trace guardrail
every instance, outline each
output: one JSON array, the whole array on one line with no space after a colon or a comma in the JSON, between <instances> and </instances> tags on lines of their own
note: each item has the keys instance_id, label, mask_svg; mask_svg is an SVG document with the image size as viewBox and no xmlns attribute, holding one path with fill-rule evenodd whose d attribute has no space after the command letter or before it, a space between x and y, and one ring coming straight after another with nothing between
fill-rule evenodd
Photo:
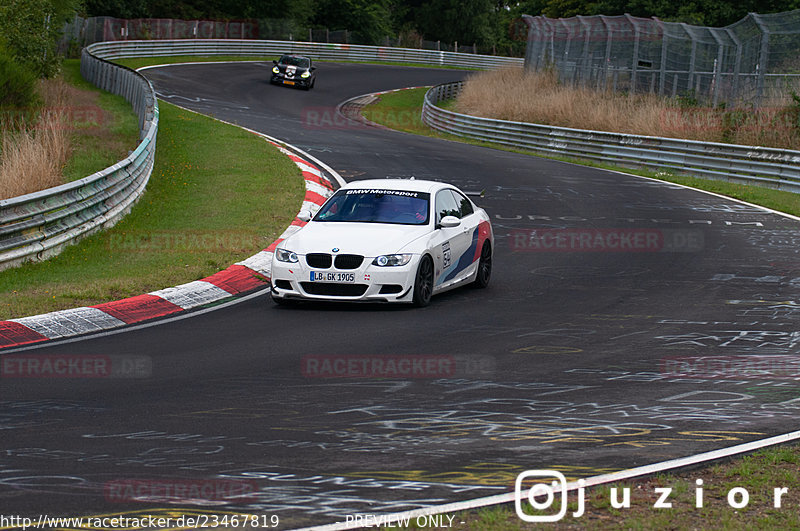
<instances>
[{"instance_id":1,"label":"guardrail","mask_svg":"<svg viewBox=\"0 0 800 531\"><path fill-rule=\"evenodd\" d=\"M42 260L59 253L63 247L104 228L110 227L125 215L142 194L152 172L158 124L158 108L153 87L143 76L131 70L95 57L90 49L84 49L81 61L81 72L83 77L100 88L121 96L131 103L139 118L140 143L128 157L114 165L80 180L34 193L0 201L0 271L27 261Z\"/></svg>"},{"instance_id":2,"label":"guardrail","mask_svg":"<svg viewBox=\"0 0 800 531\"><path fill-rule=\"evenodd\" d=\"M489 56L466 53L416 49L326 43L315 43L287 41L200 39L181 39L175 40L141 41L121 41L97 43L91 46L94 53L106 59L163 56L213 56L217 55L262 57L277 56L286 53L305 55L315 60L404 63L473 68L492 68L504 65L523 65L523 59L498 56Z\"/></svg>"},{"instance_id":3,"label":"guardrail","mask_svg":"<svg viewBox=\"0 0 800 531\"><path fill-rule=\"evenodd\" d=\"M111 226L127 213L143 192L152 172L158 124L158 106L152 85L142 75L108 61L119 58L190 55L199 56L237 56L266 57L289 53L308 55L317 60L405 63L472 68L489 68L504 65L522 65L523 59L441 51L339 44L273 41L202 39L182 40L97 42L83 50L80 70L84 78L98 87L122 96L132 104L139 118L141 144L125 159L102 171L77 181L35 193L0 201L0 271L27 261L43 260L60 252L63 247L97 231Z\"/></svg>"},{"instance_id":4,"label":"guardrail","mask_svg":"<svg viewBox=\"0 0 800 531\"><path fill-rule=\"evenodd\" d=\"M422 118L427 125L440 131L463 137L520 148L548 155L567 156L629 167L642 167L658 171L670 171L693 176L761 186L800 193L800 151L726 144L565 128L484 118L462 114L438 107L437 103L456 97L462 89L463 82L453 82L435 86L426 93L423 105Z\"/></svg>"}]
</instances>

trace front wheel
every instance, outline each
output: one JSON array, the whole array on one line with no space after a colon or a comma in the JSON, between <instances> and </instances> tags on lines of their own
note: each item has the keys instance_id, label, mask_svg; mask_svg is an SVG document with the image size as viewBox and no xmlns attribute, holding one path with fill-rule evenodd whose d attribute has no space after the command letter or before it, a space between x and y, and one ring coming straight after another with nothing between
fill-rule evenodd
<instances>
[{"instance_id":1,"label":"front wheel","mask_svg":"<svg viewBox=\"0 0 800 531\"><path fill-rule=\"evenodd\" d=\"M413 292L413 304L418 307L425 307L430 303L433 290L434 276L433 263L431 257L425 254L420 261L415 280Z\"/></svg>"},{"instance_id":2,"label":"front wheel","mask_svg":"<svg viewBox=\"0 0 800 531\"><path fill-rule=\"evenodd\" d=\"M490 242L487 240L484 244L482 249L479 263L476 278L473 285L478 288L486 288L488 285L491 277L492 267L492 251Z\"/></svg>"}]
</instances>

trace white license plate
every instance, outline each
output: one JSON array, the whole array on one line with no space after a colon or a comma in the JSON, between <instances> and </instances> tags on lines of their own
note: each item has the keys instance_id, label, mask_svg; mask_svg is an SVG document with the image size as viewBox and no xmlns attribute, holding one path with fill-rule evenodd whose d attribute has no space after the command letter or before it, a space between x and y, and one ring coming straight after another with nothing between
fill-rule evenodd
<instances>
[{"instance_id":1,"label":"white license plate","mask_svg":"<svg viewBox=\"0 0 800 531\"><path fill-rule=\"evenodd\" d=\"M329 272L322 272L310 271L310 280L313 282L345 283L355 283L355 273Z\"/></svg>"}]
</instances>

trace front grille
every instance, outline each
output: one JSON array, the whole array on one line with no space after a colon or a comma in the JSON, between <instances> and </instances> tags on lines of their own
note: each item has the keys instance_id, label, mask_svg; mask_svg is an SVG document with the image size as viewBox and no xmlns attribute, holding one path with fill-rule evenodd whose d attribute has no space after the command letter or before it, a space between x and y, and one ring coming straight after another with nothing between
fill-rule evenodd
<instances>
[{"instance_id":1,"label":"front grille","mask_svg":"<svg viewBox=\"0 0 800 531\"><path fill-rule=\"evenodd\" d=\"M335 268L343 270L350 270L359 268L363 262L364 257L360 255L345 254L341 254L336 256L335 261Z\"/></svg>"},{"instance_id":2,"label":"front grille","mask_svg":"<svg viewBox=\"0 0 800 531\"><path fill-rule=\"evenodd\" d=\"M360 284L327 283L301 282L301 286L305 292L312 295L329 296L348 296L350 297L363 295L369 286Z\"/></svg>"},{"instance_id":3,"label":"front grille","mask_svg":"<svg viewBox=\"0 0 800 531\"><path fill-rule=\"evenodd\" d=\"M330 254L322 253L310 253L306 255L306 261L309 266L314 268L325 269L330 268L332 264L332 259Z\"/></svg>"}]
</instances>

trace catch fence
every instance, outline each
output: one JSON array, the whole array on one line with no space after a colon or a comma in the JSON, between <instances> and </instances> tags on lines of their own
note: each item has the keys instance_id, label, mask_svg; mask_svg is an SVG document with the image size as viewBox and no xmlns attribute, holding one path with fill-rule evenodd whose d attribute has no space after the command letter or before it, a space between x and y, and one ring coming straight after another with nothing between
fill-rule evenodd
<instances>
[{"instance_id":1,"label":"catch fence","mask_svg":"<svg viewBox=\"0 0 800 531\"><path fill-rule=\"evenodd\" d=\"M794 90L800 92L800 10L774 14L750 14L738 22L722 28L705 27L630 16L579 16L553 20L543 16L524 16L529 29L525 63L528 70L557 69L562 82L600 89L678 96L712 105L764 105L782 101Z\"/></svg>"}]
</instances>

